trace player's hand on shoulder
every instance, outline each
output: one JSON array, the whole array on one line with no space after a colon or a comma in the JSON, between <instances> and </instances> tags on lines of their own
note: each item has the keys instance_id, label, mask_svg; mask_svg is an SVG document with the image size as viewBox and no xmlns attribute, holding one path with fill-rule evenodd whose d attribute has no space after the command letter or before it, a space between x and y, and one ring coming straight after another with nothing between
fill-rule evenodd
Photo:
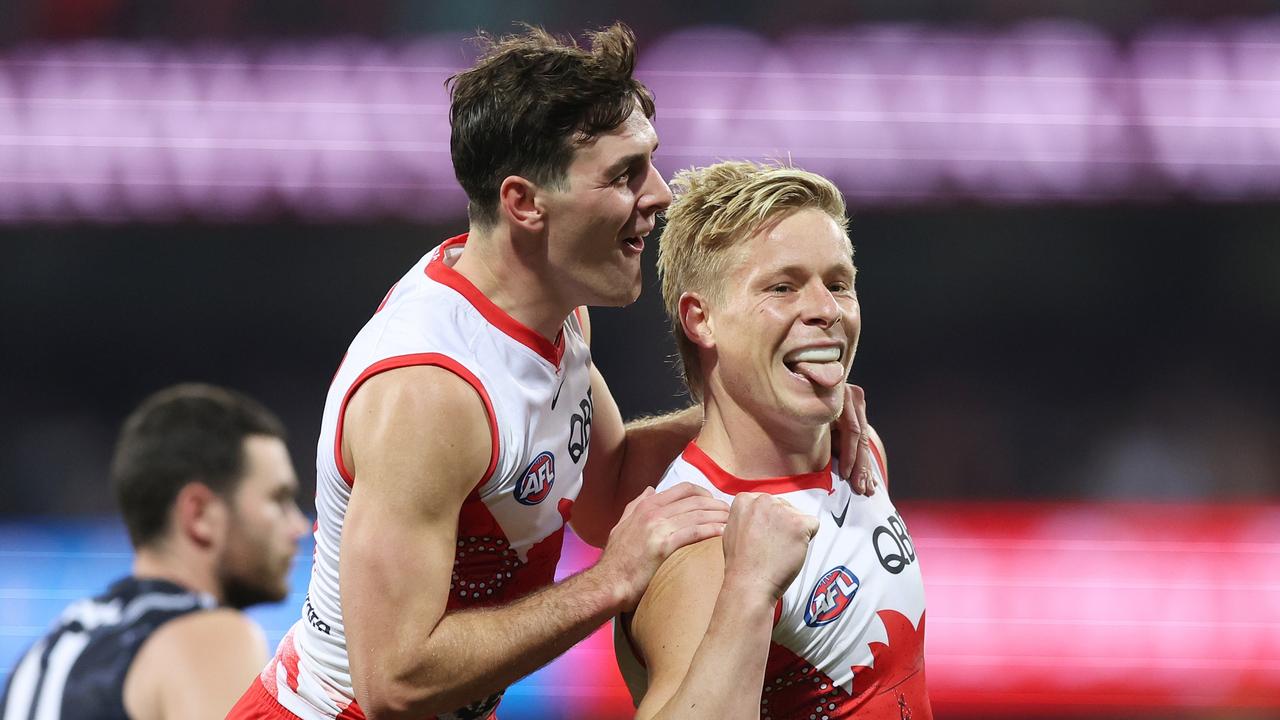
<instances>
[{"instance_id":1,"label":"player's hand on shoulder","mask_svg":"<svg viewBox=\"0 0 1280 720\"><path fill-rule=\"evenodd\" d=\"M638 497L627 505L619 522L613 529L597 567L601 572L605 572L622 592L625 611L634 610L649 582L663 561L679 548L721 535L729 518L729 506L704 489L688 483L682 483L661 492L648 488Z\"/></svg>"},{"instance_id":2,"label":"player's hand on shoulder","mask_svg":"<svg viewBox=\"0 0 1280 720\"><path fill-rule=\"evenodd\" d=\"M725 563L725 584L744 592L764 592L771 602L779 599L803 566L809 543L818 531L819 523L815 517L802 513L785 500L767 494L745 492L735 496L722 540Z\"/></svg>"},{"instance_id":3,"label":"player's hand on shoulder","mask_svg":"<svg viewBox=\"0 0 1280 720\"><path fill-rule=\"evenodd\" d=\"M877 486L871 471L873 461L871 443L872 432L866 416L865 391L859 386L846 383L842 414L833 422L833 447L839 462L840 475L847 481L855 493L866 496L875 495Z\"/></svg>"}]
</instances>

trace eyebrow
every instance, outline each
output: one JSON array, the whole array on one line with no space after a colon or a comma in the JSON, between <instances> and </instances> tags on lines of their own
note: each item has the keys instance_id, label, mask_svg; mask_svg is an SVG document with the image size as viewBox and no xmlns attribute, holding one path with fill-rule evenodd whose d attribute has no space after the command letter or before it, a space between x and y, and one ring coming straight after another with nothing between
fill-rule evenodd
<instances>
[{"instance_id":1,"label":"eyebrow","mask_svg":"<svg viewBox=\"0 0 1280 720\"><path fill-rule=\"evenodd\" d=\"M628 154L606 168L605 174L611 178L621 173L622 170L633 165L639 161L646 160L650 157L657 151L659 145L656 141L652 148L647 152L640 152Z\"/></svg>"},{"instance_id":2,"label":"eyebrow","mask_svg":"<svg viewBox=\"0 0 1280 720\"><path fill-rule=\"evenodd\" d=\"M636 153L625 156L606 168L604 175L610 178L616 177L625 169L632 166L646 157L644 153Z\"/></svg>"}]
</instances>

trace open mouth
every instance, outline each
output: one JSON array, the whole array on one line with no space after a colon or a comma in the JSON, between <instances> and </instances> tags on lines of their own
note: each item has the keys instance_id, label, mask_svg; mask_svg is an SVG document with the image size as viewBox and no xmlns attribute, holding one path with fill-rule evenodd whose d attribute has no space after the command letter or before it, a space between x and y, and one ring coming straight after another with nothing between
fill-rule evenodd
<instances>
[{"instance_id":1,"label":"open mouth","mask_svg":"<svg viewBox=\"0 0 1280 720\"><path fill-rule=\"evenodd\" d=\"M829 388L839 385L845 379L845 369L841 361L843 353L842 346L827 346L803 348L788 353L783 359L784 366L794 375L810 383Z\"/></svg>"},{"instance_id":2,"label":"open mouth","mask_svg":"<svg viewBox=\"0 0 1280 720\"><path fill-rule=\"evenodd\" d=\"M637 253L641 252L644 247L644 241L642 237L638 236L624 238L624 244L631 250Z\"/></svg>"}]
</instances>

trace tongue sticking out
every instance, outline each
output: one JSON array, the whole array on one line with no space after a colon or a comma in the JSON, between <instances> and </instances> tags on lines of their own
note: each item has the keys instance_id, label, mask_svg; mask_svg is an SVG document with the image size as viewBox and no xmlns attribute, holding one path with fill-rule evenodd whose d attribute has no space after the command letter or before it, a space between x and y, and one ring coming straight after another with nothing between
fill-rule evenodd
<instances>
[{"instance_id":1,"label":"tongue sticking out","mask_svg":"<svg viewBox=\"0 0 1280 720\"><path fill-rule=\"evenodd\" d=\"M844 367L839 361L833 362L798 362L791 366L794 372L805 377L815 384L828 388L835 387L844 380Z\"/></svg>"}]
</instances>

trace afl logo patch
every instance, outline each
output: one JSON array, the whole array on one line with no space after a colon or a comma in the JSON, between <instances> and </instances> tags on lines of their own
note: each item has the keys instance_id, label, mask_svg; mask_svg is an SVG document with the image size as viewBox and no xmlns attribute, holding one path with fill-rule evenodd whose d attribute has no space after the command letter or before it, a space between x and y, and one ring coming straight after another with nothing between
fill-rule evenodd
<instances>
[{"instance_id":1,"label":"afl logo patch","mask_svg":"<svg viewBox=\"0 0 1280 720\"><path fill-rule=\"evenodd\" d=\"M860 586L860 582L856 576L844 566L837 566L823 575L814 586L805 609L804 619L806 626L815 627L825 625L837 619L852 602L853 598Z\"/></svg>"},{"instance_id":2,"label":"afl logo patch","mask_svg":"<svg viewBox=\"0 0 1280 720\"><path fill-rule=\"evenodd\" d=\"M535 457L517 484L514 490L515 499L522 504L532 506L540 503L549 495L555 479L554 457L551 452L544 451Z\"/></svg>"}]
</instances>

